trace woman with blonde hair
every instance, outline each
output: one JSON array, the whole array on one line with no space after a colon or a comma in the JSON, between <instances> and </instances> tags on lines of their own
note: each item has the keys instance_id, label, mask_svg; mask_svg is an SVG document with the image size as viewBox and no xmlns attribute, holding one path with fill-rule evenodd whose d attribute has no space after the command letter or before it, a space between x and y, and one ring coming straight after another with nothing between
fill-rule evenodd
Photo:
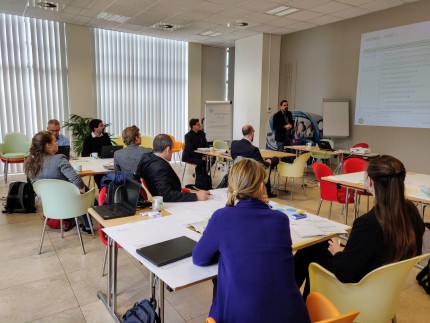
<instances>
[{"instance_id":1,"label":"woman with blonde hair","mask_svg":"<svg viewBox=\"0 0 430 323\"><path fill-rule=\"evenodd\" d=\"M208 266L218 262L218 280L214 287L214 298L209 315L219 323L226 322L309 322L309 318L302 298L294 280L292 246L288 217L284 213L273 210L263 201L266 193L264 184L265 170L256 160L244 159L234 164L229 174L228 199L226 207L218 210L213 214L200 240L193 251L193 262L200 266Z\"/></svg>"}]
</instances>

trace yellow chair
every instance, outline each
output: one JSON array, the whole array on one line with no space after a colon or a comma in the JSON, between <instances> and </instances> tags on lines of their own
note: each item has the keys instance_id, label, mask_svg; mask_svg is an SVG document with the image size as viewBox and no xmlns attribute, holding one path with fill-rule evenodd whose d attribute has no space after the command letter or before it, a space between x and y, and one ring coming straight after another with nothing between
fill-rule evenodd
<instances>
[{"instance_id":1,"label":"yellow chair","mask_svg":"<svg viewBox=\"0 0 430 323\"><path fill-rule=\"evenodd\" d=\"M329 299L328 299L322 294L318 292L313 292L308 295L306 302L306 306L312 323L316 322L321 323L329 323L327 322L335 323L352 323L357 316L359 315L359 311L351 311L342 315L338 310Z\"/></svg>"},{"instance_id":2,"label":"yellow chair","mask_svg":"<svg viewBox=\"0 0 430 323\"><path fill-rule=\"evenodd\" d=\"M311 155L313 159L313 163L315 161L319 161L323 162L324 160L328 161L328 164L330 164L329 162L332 155L328 153L322 152L312 152L311 150ZM325 141L329 142L332 149L333 149L334 145L334 142L330 139L322 139L319 141Z\"/></svg>"},{"instance_id":3,"label":"yellow chair","mask_svg":"<svg viewBox=\"0 0 430 323\"><path fill-rule=\"evenodd\" d=\"M67 181L52 179L38 180L33 185L35 192L40 196L45 217L45 220L42 233L39 250L39 254L41 254L42 247L48 218L51 219L59 219L61 224L61 236L63 239L63 229L62 220L75 218L77 228L83 254L85 254L85 250L77 218L87 213L88 222L91 223L87 210L94 205L95 192L94 188L83 194L81 194L78 188L73 184ZM92 235L94 236L93 230L91 226Z\"/></svg>"},{"instance_id":4,"label":"yellow chair","mask_svg":"<svg viewBox=\"0 0 430 323\"><path fill-rule=\"evenodd\" d=\"M291 194L291 200L293 199L294 183L295 178L302 178L302 185L304 193L304 196L306 196L304 181L304 171L307 161L310 157L311 153L305 153L296 158L292 164L288 163L280 162L277 166L277 171L279 176L286 177L285 182L285 187L286 189L287 179L292 177Z\"/></svg>"},{"instance_id":5,"label":"yellow chair","mask_svg":"<svg viewBox=\"0 0 430 323\"><path fill-rule=\"evenodd\" d=\"M396 304L403 287L406 277L413 266L422 259L429 256L430 254L425 254L416 257L383 266L374 270L361 279L358 283L342 283L337 279L335 275L316 263L311 263L309 267L310 287L310 292L319 292L325 295L341 313L355 310L361 311L356 322L386 322L390 320L395 320Z\"/></svg>"},{"instance_id":6,"label":"yellow chair","mask_svg":"<svg viewBox=\"0 0 430 323\"><path fill-rule=\"evenodd\" d=\"M152 136L148 135L141 135L141 142L140 146L144 148L153 148L153 142L154 138Z\"/></svg>"},{"instance_id":7,"label":"yellow chair","mask_svg":"<svg viewBox=\"0 0 430 323\"><path fill-rule=\"evenodd\" d=\"M29 151L31 143L27 141L26 135L22 133L14 132L4 135L3 142L0 146L0 159L4 164L4 180L7 184L7 180L8 170L9 164L16 163L24 163L25 159L29 154Z\"/></svg>"},{"instance_id":8,"label":"yellow chair","mask_svg":"<svg viewBox=\"0 0 430 323\"><path fill-rule=\"evenodd\" d=\"M126 146L121 136L117 136L112 138L111 137L112 141L116 144L114 145L126 147L127 145Z\"/></svg>"}]
</instances>

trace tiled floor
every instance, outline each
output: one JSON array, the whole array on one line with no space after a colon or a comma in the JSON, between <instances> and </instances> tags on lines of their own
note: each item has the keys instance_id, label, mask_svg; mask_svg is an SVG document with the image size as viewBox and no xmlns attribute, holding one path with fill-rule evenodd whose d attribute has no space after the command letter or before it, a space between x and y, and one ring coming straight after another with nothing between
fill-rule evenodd
<instances>
[{"instance_id":1,"label":"tiled floor","mask_svg":"<svg viewBox=\"0 0 430 323\"><path fill-rule=\"evenodd\" d=\"M97 235L95 239L84 233L84 242L87 253L82 255L76 229L69 231L62 240L58 232L50 232L46 235L41 256L37 254L42 225L40 207L39 212L34 214L0 214L0 296L0 322L114 322L96 294L98 290L106 290L107 278L101 276L104 247ZM209 281L177 292L166 292L166 322L205 322L211 302L212 285ZM149 274L146 269L124 251L120 249L118 268L118 313L123 314L133 303L149 296ZM430 297L415 283L415 276L419 269L414 268L409 275L400 298L397 314L398 322L427 322L430 317ZM289 195L279 191L277 201L315 212L319 201L319 190L310 174L307 180L306 198L298 185L292 202ZM8 189L0 175L0 197L3 204ZM344 221L340 213L340 206L333 204L332 219ZM184 185L193 182L192 169L187 169ZM325 202L320 214L327 217L329 203ZM179 176L183 177L180 163L173 165ZM24 180L22 175L9 176L9 181ZM218 183L222 176L222 172L218 171L214 186ZM430 222L430 216L427 211L426 220Z\"/></svg>"}]
</instances>

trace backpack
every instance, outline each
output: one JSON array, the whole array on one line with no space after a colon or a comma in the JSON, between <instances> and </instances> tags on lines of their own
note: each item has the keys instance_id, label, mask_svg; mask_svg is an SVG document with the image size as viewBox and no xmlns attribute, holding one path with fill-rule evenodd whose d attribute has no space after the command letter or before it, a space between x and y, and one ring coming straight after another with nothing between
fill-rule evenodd
<instances>
[{"instance_id":1,"label":"backpack","mask_svg":"<svg viewBox=\"0 0 430 323\"><path fill-rule=\"evenodd\" d=\"M196 174L195 187L199 188L197 189L207 190L211 190L212 188L212 180L210 175L209 175L205 172L200 172L202 173L197 172Z\"/></svg>"},{"instance_id":2,"label":"backpack","mask_svg":"<svg viewBox=\"0 0 430 323\"><path fill-rule=\"evenodd\" d=\"M139 303L135 303L133 307L126 312L122 318L124 323L160 323L160 319L158 315L155 310L156 308L156 300L152 298L150 300L144 299Z\"/></svg>"},{"instance_id":3,"label":"backpack","mask_svg":"<svg viewBox=\"0 0 430 323\"><path fill-rule=\"evenodd\" d=\"M66 232L70 230L75 227L76 224L74 219L63 219L63 231ZM60 223L61 223L59 219L54 219L48 218L47 222L47 226L48 226L52 229L56 230L60 230ZM45 218L45 216L42 217Z\"/></svg>"},{"instance_id":4,"label":"backpack","mask_svg":"<svg viewBox=\"0 0 430 323\"><path fill-rule=\"evenodd\" d=\"M4 211L2 213L32 213L36 212L35 203L35 193L32 185L30 181L25 182L14 182L10 183Z\"/></svg>"},{"instance_id":5,"label":"backpack","mask_svg":"<svg viewBox=\"0 0 430 323\"><path fill-rule=\"evenodd\" d=\"M228 186L228 174L225 174L224 176L217 187L216 188L218 189L223 188L227 188Z\"/></svg>"}]
</instances>

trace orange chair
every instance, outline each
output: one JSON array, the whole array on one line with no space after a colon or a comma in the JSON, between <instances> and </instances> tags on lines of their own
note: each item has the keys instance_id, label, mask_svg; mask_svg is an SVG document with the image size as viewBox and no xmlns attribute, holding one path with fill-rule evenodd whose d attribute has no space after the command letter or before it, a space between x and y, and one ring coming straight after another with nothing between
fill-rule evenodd
<instances>
[{"instance_id":1,"label":"orange chair","mask_svg":"<svg viewBox=\"0 0 430 323\"><path fill-rule=\"evenodd\" d=\"M211 318L213 317L209 317L206 319L206 323L216 323L215 319Z\"/></svg>"},{"instance_id":2,"label":"orange chair","mask_svg":"<svg viewBox=\"0 0 430 323\"><path fill-rule=\"evenodd\" d=\"M316 214L319 214L322 203L323 200L330 201L330 208L329 219L331 215L332 202L337 202L343 204L350 203L354 203L354 195L350 194L346 195L347 191L345 188L338 188L337 184L320 179L323 177L334 175L330 168L326 165L320 162L315 162L312 166L313 170L318 181L320 185L320 202ZM347 222L347 215L345 215L345 222Z\"/></svg>"},{"instance_id":3,"label":"orange chair","mask_svg":"<svg viewBox=\"0 0 430 323\"><path fill-rule=\"evenodd\" d=\"M168 134L168 136L172 139L173 143L173 146L172 151L174 155L176 153L178 157L181 164L182 165L181 157L180 155L182 147L182 143L177 141L173 135Z\"/></svg>"},{"instance_id":4,"label":"orange chair","mask_svg":"<svg viewBox=\"0 0 430 323\"><path fill-rule=\"evenodd\" d=\"M360 311L351 311L344 314L341 314L331 301L322 294L318 292L311 292L307 298L306 304L310 318L312 323L316 322L321 323L352 323L357 316L359 315Z\"/></svg>"}]
</instances>

